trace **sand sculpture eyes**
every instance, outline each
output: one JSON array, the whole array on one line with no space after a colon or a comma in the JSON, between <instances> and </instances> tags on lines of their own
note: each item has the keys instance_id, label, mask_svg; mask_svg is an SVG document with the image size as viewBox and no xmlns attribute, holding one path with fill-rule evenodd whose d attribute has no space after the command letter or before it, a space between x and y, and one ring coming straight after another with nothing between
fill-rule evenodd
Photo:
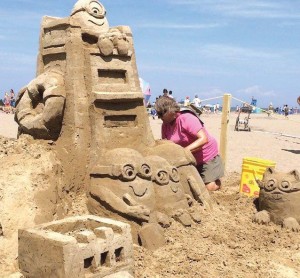
<instances>
[{"instance_id":1,"label":"sand sculpture eyes","mask_svg":"<svg viewBox=\"0 0 300 278\"><path fill-rule=\"evenodd\" d=\"M259 223L266 224L271 221L284 227L296 231L300 231L300 181L299 174L296 170L286 173L276 172L273 168L268 168L265 173L262 181L258 181L260 189L259 200L259 211L254 216L253 221Z\"/></svg>"},{"instance_id":2,"label":"sand sculpture eyes","mask_svg":"<svg viewBox=\"0 0 300 278\"><path fill-rule=\"evenodd\" d=\"M85 32L94 35L98 35L101 33L108 32L109 28L108 22L106 18L106 11L103 5L97 1L89 0L80 0L75 4L71 14L71 18L75 19L80 25L84 33Z\"/></svg>"}]
</instances>

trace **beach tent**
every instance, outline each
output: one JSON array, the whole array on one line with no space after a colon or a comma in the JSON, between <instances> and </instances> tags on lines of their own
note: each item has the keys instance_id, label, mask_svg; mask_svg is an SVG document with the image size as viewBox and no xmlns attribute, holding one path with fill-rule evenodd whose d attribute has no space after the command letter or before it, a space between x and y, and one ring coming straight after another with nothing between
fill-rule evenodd
<instances>
[{"instance_id":1,"label":"beach tent","mask_svg":"<svg viewBox=\"0 0 300 278\"><path fill-rule=\"evenodd\" d=\"M144 101L145 105L148 103L151 96L150 84L141 78L139 78L140 84L141 89L144 96Z\"/></svg>"}]
</instances>

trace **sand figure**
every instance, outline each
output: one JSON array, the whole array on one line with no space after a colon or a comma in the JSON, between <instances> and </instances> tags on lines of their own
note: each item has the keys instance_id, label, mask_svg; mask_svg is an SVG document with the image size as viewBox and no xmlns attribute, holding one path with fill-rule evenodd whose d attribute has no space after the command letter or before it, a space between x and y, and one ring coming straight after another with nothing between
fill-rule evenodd
<instances>
[{"instance_id":1,"label":"sand figure","mask_svg":"<svg viewBox=\"0 0 300 278\"><path fill-rule=\"evenodd\" d=\"M161 214L165 214L179 222L185 226L190 226L192 223L192 219L196 222L200 221L200 217L194 217L194 214L190 215L189 209L192 204L191 200L191 196L185 193L183 186L181 183L180 176L178 169L170 164L167 160L161 157L152 155L147 157L146 158L153 172L152 178L154 185L156 204L155 208ZM161 223L160 218L157 222Z\"/></svg>"},{"instance_id":2,"label":"sand figure","mask_svg":"<svg viewBox=\"0 0 300 278\"><path fill-rule=\"evenodd\" d=\"M166 160L177 169L180 177L180 182L186 195L186 196L190 197L190 201L194 200L201 204L206 209L210 211L213 209L213 203L208 191L196 168L195 169L196 162L194 157L191 152L186 150L180 146L170 141L166 140L160 140L155 147L147 150L147 155L158 155Z\"/></svg>"},{"instance_id":3,"label":"sand figure","mask_svg":"<svg viewBox=\"0 0 300 278\"><path fill-rule=\"evenodd\" d=\"M103 160L94 166L91 175L91 183L89 193L91 198L97 200L96 208L93 208L93 202L90 202L90 211L99 211L99 206L102 206L104 210L110 210L128 218L141 223L149 221L150 213L154 211L155 203L155 199L153 187L151 179L152 173L151 167L146 162L142 155L133 149L118 148L107 152Z\"/></svg>"},{"instance_id":4,"label":"sand figure","mask_svg":"<svg viewBox=\"0 0 300 278\"><path fill-rule=\"evenodd\" d=\"M266 224L271 221L293 231L299 231L300 229L300 189L300 180L298 171L294 170L288 173L277 172L272 168L268 168L263 177L262 181L257 181L260 187L259 200L259 211L254 216L253 221L262 224Z\"/></svg>"}]
</instances>

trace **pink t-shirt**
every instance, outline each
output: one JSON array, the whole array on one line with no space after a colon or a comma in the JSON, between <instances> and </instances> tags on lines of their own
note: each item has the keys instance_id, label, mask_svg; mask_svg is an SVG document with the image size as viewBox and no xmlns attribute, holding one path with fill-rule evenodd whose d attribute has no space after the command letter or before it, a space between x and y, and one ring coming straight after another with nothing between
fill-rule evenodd
<instances>
[{"instance_id":1,"label":"pink t-shirt","mask_svg":"<svg viewBox=\"0 0 300 278\"><path fill-rule=\"evenodd\" d=\"M200 150L193 153L198 165L205 163L209 161L215 157L218 153L218 147L216 139L210 135L202 124L196 116L189 112L181 113L179 112L177 117L174 122L170 123L162 123L162 138L170 140L177 144L182 145L180 146L185 147L189 145L197 139L197 133L203 129L207 136L208 141Z\"/></svg>"}]
</instances>

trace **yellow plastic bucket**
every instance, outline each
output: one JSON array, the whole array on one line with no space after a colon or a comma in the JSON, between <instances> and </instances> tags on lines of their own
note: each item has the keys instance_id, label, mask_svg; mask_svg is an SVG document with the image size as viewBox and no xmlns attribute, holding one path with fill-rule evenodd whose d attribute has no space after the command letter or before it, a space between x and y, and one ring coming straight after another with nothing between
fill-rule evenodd
<instances>
[{"instance_id":1,"label":"yellow plastic bucket","mask_svg":"<svg viewBox=\"0 0 300 278\"><path fill-rule=\"evenodd\" d=\"M276 163L276 162L269 160L265 160L260 158L250 157L245 157L247 158L243 158L242 171L241 181L240 188L240 192L250 197L258 197L259 193L259 187L256 181L257 180L261 180L266 169L270 167L275 167Z\"/></svg>"}]
</instances>

